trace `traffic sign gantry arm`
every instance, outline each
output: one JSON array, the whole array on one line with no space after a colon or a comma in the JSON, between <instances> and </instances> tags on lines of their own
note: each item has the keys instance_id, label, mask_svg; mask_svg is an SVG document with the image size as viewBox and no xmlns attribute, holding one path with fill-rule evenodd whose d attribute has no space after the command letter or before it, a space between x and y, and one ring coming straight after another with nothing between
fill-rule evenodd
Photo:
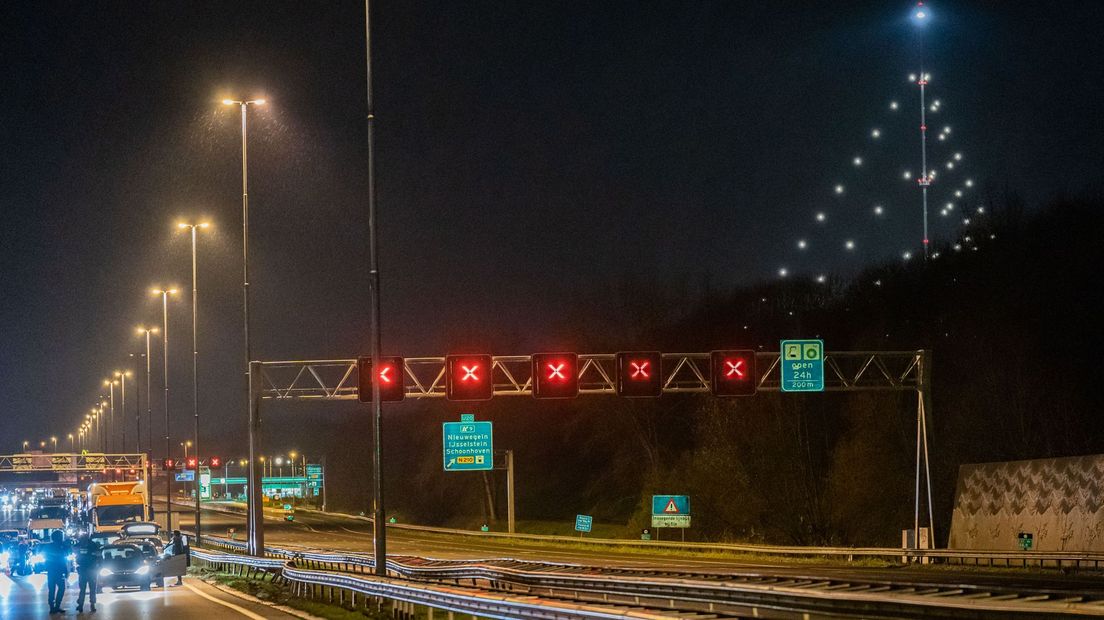
<instances>
[{"instance_id":1,"label":"traffic sign gantry arm","mask_svg":"<svg viewBox=\"0 0 1104 620\"><path fill-rule=\"evenodd\" d=\"M885 391L916 392L921 390L921 361L929 354L924 351L848 352L827 352L823 353L824 391ZM369 393L360 394L358 390L359 371L365 367L355 359L259 362L261 378L259 392L263 399L368 399ZM662 394L711 392L711 352L694 353L665 353L661 354ZM447 397L446 374L446 356L390 359L402 362L397 367L405 372L402 396L414 399ZM613 353L577 354L578 395L617 394L617 355ZM491 356L496 375L493 396L531 396L533 392L533 355ZM780 354L776 352L755 352L755 383L756 391L780 392Z\"/></svg>"}]
</instances>

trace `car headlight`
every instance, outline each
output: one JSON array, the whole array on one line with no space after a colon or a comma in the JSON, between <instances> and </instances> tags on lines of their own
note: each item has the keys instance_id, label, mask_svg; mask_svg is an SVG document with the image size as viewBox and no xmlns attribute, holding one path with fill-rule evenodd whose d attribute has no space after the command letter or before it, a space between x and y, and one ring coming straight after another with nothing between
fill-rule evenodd
<instances>
[{"instance_id":1,"label":"car headlight","mask_svg":"<svg viewBox=\"0 0 1104 620\"><path fill-rule=\"evenodd\" d=\"M138 569L134 572L139 575L143 575L148 574L150 568L148 565L144 564L138 568Z\"/></svg>"},{"instance_id":2,"label":"car headlight","mask_svg":"<svg viewBox=\"0 0 1104 620\"><path fill-rule=\"evenodd\" d=\"M111 569L104 567L106 568L102 568L99 572L99 576L102 577L107 577L113 574L113 572Z\"/></svg>"}]
</instances>

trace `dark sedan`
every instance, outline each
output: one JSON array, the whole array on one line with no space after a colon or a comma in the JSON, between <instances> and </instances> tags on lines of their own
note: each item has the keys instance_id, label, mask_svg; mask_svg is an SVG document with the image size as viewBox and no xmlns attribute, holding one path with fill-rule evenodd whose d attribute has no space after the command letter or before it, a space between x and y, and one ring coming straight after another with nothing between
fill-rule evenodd
<instances>
[{"instance_id":1,"label":"dark sedan","mask_svg":"<svg viewBox=\"0 0 1104 620\"><path fill-rule=\"evenodd\" d=\"M104 547L101 551L101 562L98 577L98 588L109 587L116 589L127 587L137 587L144 591L150 590L153 582L160 578L156 558L151 559L138 544L114 544Z\"/></svg>"}]
</instances>

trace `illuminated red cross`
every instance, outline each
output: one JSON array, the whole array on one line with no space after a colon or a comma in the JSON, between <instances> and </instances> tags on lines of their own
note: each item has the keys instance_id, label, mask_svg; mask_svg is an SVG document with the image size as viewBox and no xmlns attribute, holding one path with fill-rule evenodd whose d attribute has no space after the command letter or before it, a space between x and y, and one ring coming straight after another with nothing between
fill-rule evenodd
<instances>
[{"instance_id":1,"label":"illuminated red cross","mask_svg":"<svg viewBox=\"0 0 1104 620\"><path fill-rule=\"evenodd\" d=\"M388 375L394 369L390 366L385 366L380 370L379 374L379 378L382 383L391 383L394 379Z\"/></svg>"},{"instance_id":2,"label":"illuminated red cross","mask_svg":"<svg viewBox=\"0 0 1104 620\"><path fill-rule=\"evenodd\" d=\"M649 361L636 362L634 361L630 363L632 370L631 378L638 378L645 379L649 377L650 375L648 371Z\"/></svg>"},{"instance_id":3,"label":"illuminated red cross","mask_svg":"<svg viewBox=\"0 0 1104 620\"><path fill-rule=\"evenodd\" d=\"M744 365L744 360L735 360L737 361L726 360L726 377L741 379L745 376Z\"/></svg>"},{"instance_id":4,"label":"illuminated red cross","mask_svg":"<svg viewBox=\"0 0 1104 620\"><path fill-rule=\"evenodd\" d=\"M463 370L464 374L461 379L461 381L479 381L479 378L477 374L477 371L479 367L478 364L474 364L471 366L465 366L461 365L461 369Z\"/></svg>"},{"instance_id":5,"label":"illuminated red cross","mask_svg":"<svg viewBox=\"0 0 1104 620\"><path fill-rule=\"evenodd\" d=\"M566 376L562 372L566 365L565 361L558 364L548 363L547 365L549 370L548 379L566 379Z\"/></svg>"}]
</instances>

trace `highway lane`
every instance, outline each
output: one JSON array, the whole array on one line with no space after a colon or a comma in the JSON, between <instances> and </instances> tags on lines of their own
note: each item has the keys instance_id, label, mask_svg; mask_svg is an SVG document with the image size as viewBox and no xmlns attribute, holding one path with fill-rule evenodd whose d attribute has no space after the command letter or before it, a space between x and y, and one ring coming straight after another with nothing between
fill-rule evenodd
<instances>
[{"instance_id":1,"label":"highway lane","mask_svg":"<svg viewBox=\"0 0 1104 620\"><path fill-rule=\"evenodd\" d=\"M71 575L63 604L65 616L88 618L99 620L144 620L154 618L161 620L195 620L230 619L254 620L271 619L282 620L296 617L265 605L251 602L223 592L197 579L186 578L183 586L169 586L165 588L155 588L149 592L130 590L115 592L108 590L98 597L96 614L91 614L89 601L85 601L85 612L79 615L75 609L77 593L76 575ZM50 615L46 597L46 578L43 574L12 578L0 573L0 619L23 620L58 618L58 615Z\"/></svg>"},{"instance_id":2,"label":"highway lane","mask_svg":"<svg viewBox=\"0 0 1104 620\"><path fill-rule=\"evenodd\" d=\"M980 571L968 568L938 567L882 567L847 565L815 561L791 562L737 558L686 552L650 553L629 549L580 548L576 546L552 545L537 547L502 539L491 539L388 528L388 553L450 559L478 559L507 558L602 567L723 574L742 574L804 576L833 579L859 579L942 584L972 584L1002 588L1025 588L1104 593L1104 578L1098 573L1063 574L1056 571ZM293 523L284 522L277 511L266 512L266 534L268 545L295 544L327 549L367 552L372 551L372 526L370 522L342 515L299 511ZM203 510L208 532L225 535L225 527L236 527L240 541L245 530L244 516Z\"/></svg>"}]
</instances>

